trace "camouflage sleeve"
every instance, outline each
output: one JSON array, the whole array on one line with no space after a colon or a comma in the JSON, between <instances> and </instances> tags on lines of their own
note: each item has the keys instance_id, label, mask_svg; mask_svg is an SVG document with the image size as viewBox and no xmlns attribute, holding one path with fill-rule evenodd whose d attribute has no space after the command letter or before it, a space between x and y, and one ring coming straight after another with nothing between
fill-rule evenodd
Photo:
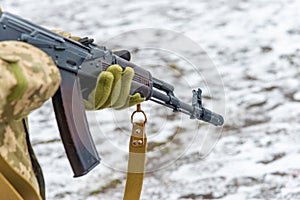
<instances>
[{"instance_id":1,"label":"camouflage sleeve","mask_svg":"<svg viewBox=\"0 0 300 200\"><path fill-rule=\"evenodd\" d=\"M15 41L7 41L3 42L0 42L0 87L0 122L9 121L13 119L18 119L27 115L33 110L39 107L56 92L60 83L61 79L59 71L49 56L37 48L26 43Z\"/></svg>"}]
</instances>

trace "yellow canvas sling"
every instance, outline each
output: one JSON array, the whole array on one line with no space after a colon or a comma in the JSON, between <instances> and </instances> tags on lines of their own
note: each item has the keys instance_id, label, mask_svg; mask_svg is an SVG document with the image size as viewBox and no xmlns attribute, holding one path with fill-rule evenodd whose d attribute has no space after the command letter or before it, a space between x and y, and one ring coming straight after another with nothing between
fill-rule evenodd
<instances>
[{"instance_id":1,"label":"yellow canvas sling","mask_svg":"<svg viewBox=\"0 0 300 200\"><path fill-rule=\"evenodd\" d=\"M127 172L127 177L125 189L124 196L123 200L139 200L142 189L145 167L146 153L147 143L147 139L145 131L145 125L147 121L146 115L141 109L140 104L137 105L137 110L133 112L131 118L131 122L133 126L130 140L129 145L128 167ZM140 111L144 116L144 121L134 122L133 116Z\"/></svg>"},{"instance_id":2,"label":"yellow canvas sling","mask_svg":"<svg viewBox=\"0 0 300 200\"><path fill-rule=\"evenodd\" d=\"M23 199L20 195L15 189L3 175L4 174L0 173L0 199L10 200L23 200Z\"/></svg>"},{"instance_id":3,"label":"yellow canvas sling","mask_svg":"<svg viewBox=\"0 0 300 200\"><path fill-rule=\"evenodd\" d=\"M1 184L0 182L0 186L1 196L2 194L3 196L5 192L8 196L6 197L12 196L17 197L14 199L18 200L20 199L29 200L41 200L40 196L38 195L36 190L32 187L30 183L29 183L13 169L9 166L4 159L0 155L0 173L2 177ZM2 195L1 200L5 200L9 199L5 197L3 199ZM6 181L10 183L8 186L6 183ZM6 188L7 190L4 189Z\"/></svg>"}]
</instances>

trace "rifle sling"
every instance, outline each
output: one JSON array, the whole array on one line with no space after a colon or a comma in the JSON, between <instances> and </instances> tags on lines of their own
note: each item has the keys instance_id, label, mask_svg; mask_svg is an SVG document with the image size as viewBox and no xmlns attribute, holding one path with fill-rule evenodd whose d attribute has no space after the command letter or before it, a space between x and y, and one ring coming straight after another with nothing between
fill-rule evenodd
<instances>
[{"instance_id":1,"label":"rifle sling","mask_svg":"<svg viewBox=\"0 0 300 200\"><path fill-rule=\"evenodd\" d=\"M1 195L5 195L5 193L10 196L11 196L15 197L11 199L17 200L21 199L28 200L41 200L41 199L39 195L32 185L28 182L18 173L8 165L4 159L0 155L0 174L1 178L0 182L0 188L1 194L0 197L2 197ZM0 198L3 199L10 199L8 198Z\"/></svg>"},{"instance_id":2,"label":"rifle sling","mask_svg":"<svg viewBox=\"0 0 300 200\"><path fill-rule=\"evenodd\" d=\"M19 200L23 200L23 199L20 195L16 190L9 182L0 171L0 191L1 191L0 195L0 199L6 199Z\"/></svg>"},{"instance_id":3,"label":"rifle sling","mask_svg":"<svg viewBox=\"0 0 300 200\"><path fill-rule=\"evenodd\" d=\"M128 167L127 172L127 177L125 189L124 196L123 200L139 200L141 194L144 176L145 166L146 155L147 141L145 130L146 116L143 111L138 111L136 112L141 112L143 113L145 117L145 121L133 122L133 119L132 122L133 125L129 146ZM133 112L132 119L134 114Z\"/></svg>"}]
</instances>

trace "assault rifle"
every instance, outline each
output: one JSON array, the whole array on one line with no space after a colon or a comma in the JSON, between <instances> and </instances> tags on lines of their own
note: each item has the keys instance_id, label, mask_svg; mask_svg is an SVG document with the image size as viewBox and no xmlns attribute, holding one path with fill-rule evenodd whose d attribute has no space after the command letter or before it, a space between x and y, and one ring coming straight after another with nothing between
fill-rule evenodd
<instances>
[{"instance_id":1,"label":"assault rifle","mask_svg":"<svg viewBox=\"0 0 300 200\"><path fill-rule=\"evenodd\" d=\"M57 122L62 140L75 177L81 176L87 173L99 163L100 159L95 148L90 132L84 108L83 99L95 86L96 80L99 74L109 66L113 64L118 64L124 68L128 66L133 68L135 73L131 86L130 94L140 93L142 97L173 109L174 112L182 112L188 115L193 119L195 118L218 126L222 125L224 120L222 116L202 107L201 93L201 89L193 90L192 105L181 102L174 94L174 87L167 83L151 76L150 72L122 58L122 55L117 54L103 46L98 46L90 39L86 38L78 42L64 37L53 32L7 12L2 12L0 15L0 41L15 40L26 42L46 52L53 60L59 69L62 77L62 81L58 90L52 99ZM91 89L81 93L82 87ZM93 81L82 81L86 79L95 80Z\"/></svg>"}]
</instances>

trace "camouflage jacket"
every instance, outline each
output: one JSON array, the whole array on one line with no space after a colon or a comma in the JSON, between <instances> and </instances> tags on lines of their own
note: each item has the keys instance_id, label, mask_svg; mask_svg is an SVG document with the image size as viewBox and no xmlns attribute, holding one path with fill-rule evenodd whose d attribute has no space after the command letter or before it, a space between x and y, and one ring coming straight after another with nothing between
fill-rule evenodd
<instances>
[{"instance_id":1,"label":"camouflage jacket","mask_svg":"<svg viewBox=\"0 0 300 200\"><path fill-rule=\"evenodd\" d=\"M60 83L61 78L58 69L50 58L45 53L30 45L22 42L12 41L0 42L0 92L0 159L4 161L15 172L31 185L39 195L39 187L38 182L33 170L26 139L26 125L23 120L31 111L39 107L55 93ZM0 169L0 173L4 173L4 169Z\"/></svg>"}]
</instances>

